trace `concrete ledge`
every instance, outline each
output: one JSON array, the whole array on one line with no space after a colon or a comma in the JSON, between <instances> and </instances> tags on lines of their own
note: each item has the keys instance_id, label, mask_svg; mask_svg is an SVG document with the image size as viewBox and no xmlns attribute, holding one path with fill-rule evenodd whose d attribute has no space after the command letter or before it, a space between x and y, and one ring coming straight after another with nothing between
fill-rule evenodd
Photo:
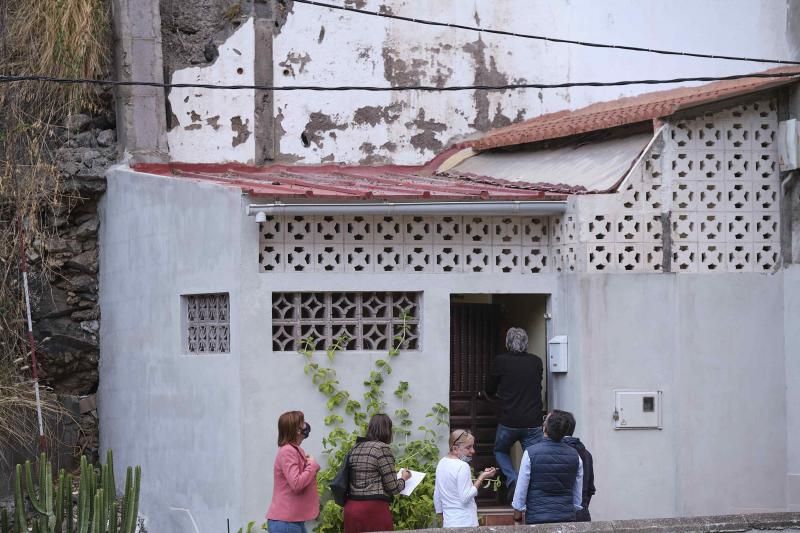
<instances>
[{"instance_id":1,"label":"concrete ledge","mask_svg":"<svg viewBox=\"0 0 800 533\"><path fill-rule=\"evenodd\" d=\"M605 521L586 523L567 523L523 526L487 526L472 528L430 529L417 531L438 531L451 533L466 532L496 532L529 531L539 533L575 533L612 531L630 533L676 532L684 533L697 532L736 532L800 530L800 512L749 514L681 518Z\"/></svg>"}]
</instances>

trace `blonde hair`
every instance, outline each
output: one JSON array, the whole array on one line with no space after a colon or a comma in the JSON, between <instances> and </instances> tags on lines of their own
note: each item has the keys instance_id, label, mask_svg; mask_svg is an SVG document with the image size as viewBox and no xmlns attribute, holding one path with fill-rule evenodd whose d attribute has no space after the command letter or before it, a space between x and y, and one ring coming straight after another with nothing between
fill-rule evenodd
<instances>
[{"instance_id":1,"label":"blonde hair","mask_svg":"<svg viewBox=\"0 0 800 533\"><path fill-rule=\"evenodd\" d=\"M468 442L468 438L474 438L472 433L468 430L464 429L456 429L451 432L449 438L449 449L452 450L457 443L460 444Z\"/></svg>"}]
</instances>

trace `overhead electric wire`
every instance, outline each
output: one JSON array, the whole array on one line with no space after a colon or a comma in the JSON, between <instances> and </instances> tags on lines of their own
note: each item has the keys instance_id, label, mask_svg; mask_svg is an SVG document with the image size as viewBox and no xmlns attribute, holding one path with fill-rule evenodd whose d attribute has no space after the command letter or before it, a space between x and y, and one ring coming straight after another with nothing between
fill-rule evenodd
<instances>
[{"instance_id":1,"label":"overhead electric wire","mask_svg":"<svg viewBox=\"0 0 800 533\"><path fill-rule=\"evenodd\" d=\"M484 90L545 89L555 89L577 87L608 87L632 85L656 85L695 82L709 82L735 80L751 78L789 78L800 77L800 69L796 72L754 73L723 76L701 76L667 79L625 80L605 82L597 81L550 83L532 83L489 85L459 85L445 86L423 85L373 86L333 86L299 85L278 86L264 85L234 85L191 83L172 83L141 81L111 80L102 80L75 78L64 78L34 75L13 76L0 74L0 83L13 83L30 81L63 84L81 84L115 86L140 86L170 89L177 88L198 88L216 90L249 90L282 92L291 91L300 91L339 92L346 91L391 92L413 91L440 92Z\"/></svg>"},{"instance_id":2,"label":"overhead electric wire","mask_svg":"<svg viewBox=\"0 0 800 533\"><path fill-rule=\"evenodd\" d=\"M497 35L529 39L555 43L568 44L587 47L611 49L667 55L712 59L793 65L800 65L800 61L736 56L689 52L602 43L561 38L484 28L454 23L448 23L392 14L393 13L371 11L347 6L343 6L312 0L293 0L294 2L332 9L357 13L366 15L416 23L426 25L451 28Z\"/></svg>"}]
</instances>

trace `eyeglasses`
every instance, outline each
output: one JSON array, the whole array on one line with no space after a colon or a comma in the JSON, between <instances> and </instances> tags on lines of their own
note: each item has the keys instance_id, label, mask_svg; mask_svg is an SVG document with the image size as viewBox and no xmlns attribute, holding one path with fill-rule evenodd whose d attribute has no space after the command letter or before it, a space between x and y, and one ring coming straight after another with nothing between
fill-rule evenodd
<instances>
[{"instance_id":1,"label":"eyeglasses","mask_svg":"<svg viewBox=\"0 0 800 533\"><path fill-rule=\"evenodd\" d=\"M461 439L466 436L471 436L471 432L467 430L462 430L462 432L454 441L452 446L456 446Z\"/></svg>"}]
</instances>

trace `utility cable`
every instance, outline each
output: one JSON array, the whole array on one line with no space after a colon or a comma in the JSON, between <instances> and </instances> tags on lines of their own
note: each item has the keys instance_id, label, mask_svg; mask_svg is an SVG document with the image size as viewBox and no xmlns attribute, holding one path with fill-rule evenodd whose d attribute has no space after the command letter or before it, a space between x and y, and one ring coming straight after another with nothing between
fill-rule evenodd
<instances>
[{"instance_id":1,"label":"utility cable","mask_svg":"<svg viewBox=\"0 0 800 533\"><path fill-rule=\"evenodd\" d=\"M492 29L486 29L479 27L453 23L448 23L415 18L383 12L370 11L352 7L335 5L313 0L294 0L294 2L332 9L346 11L366 15L427 25L451 28L497 35L537 40L541 41L575 45L587 47L651 53L655 54L679 56L723 60L794 65L800 65L800 61L746 57L688 52L649 48L625 45L619 45L544 36Z\"/></svg>"},{"instance_id":2,"label":"utility cable","mask_svg":"<svg viewBox=\"0 0 800 533\"><path fill-rule=\"evenodd\" d=\"M775 79L800 77L800 69L796 72L755 73L724 76L702 76L666 79L626 80L605 82L597 81L553 83L555 84L533 83L491 85L458 85L446 86L424 85L374 86L332 86L302 85L275 86L267 85L232 85L189 83L173 83L138 81L83 79L79 78L63 78L35 75L14 76L0 75L0 84L31 81L61 84L82 84L106 86L143 86L170 89L177 88L198 88L216 90L249 90L283 92L294 91L338 92L349 91L384 92L418 91L431 92L443 92L485 90L489 91L523 89L555 89L577 87L609 87L633 85L656 85L695 82L708 82L747 79Z\"/></svg>"}]
</instances>

